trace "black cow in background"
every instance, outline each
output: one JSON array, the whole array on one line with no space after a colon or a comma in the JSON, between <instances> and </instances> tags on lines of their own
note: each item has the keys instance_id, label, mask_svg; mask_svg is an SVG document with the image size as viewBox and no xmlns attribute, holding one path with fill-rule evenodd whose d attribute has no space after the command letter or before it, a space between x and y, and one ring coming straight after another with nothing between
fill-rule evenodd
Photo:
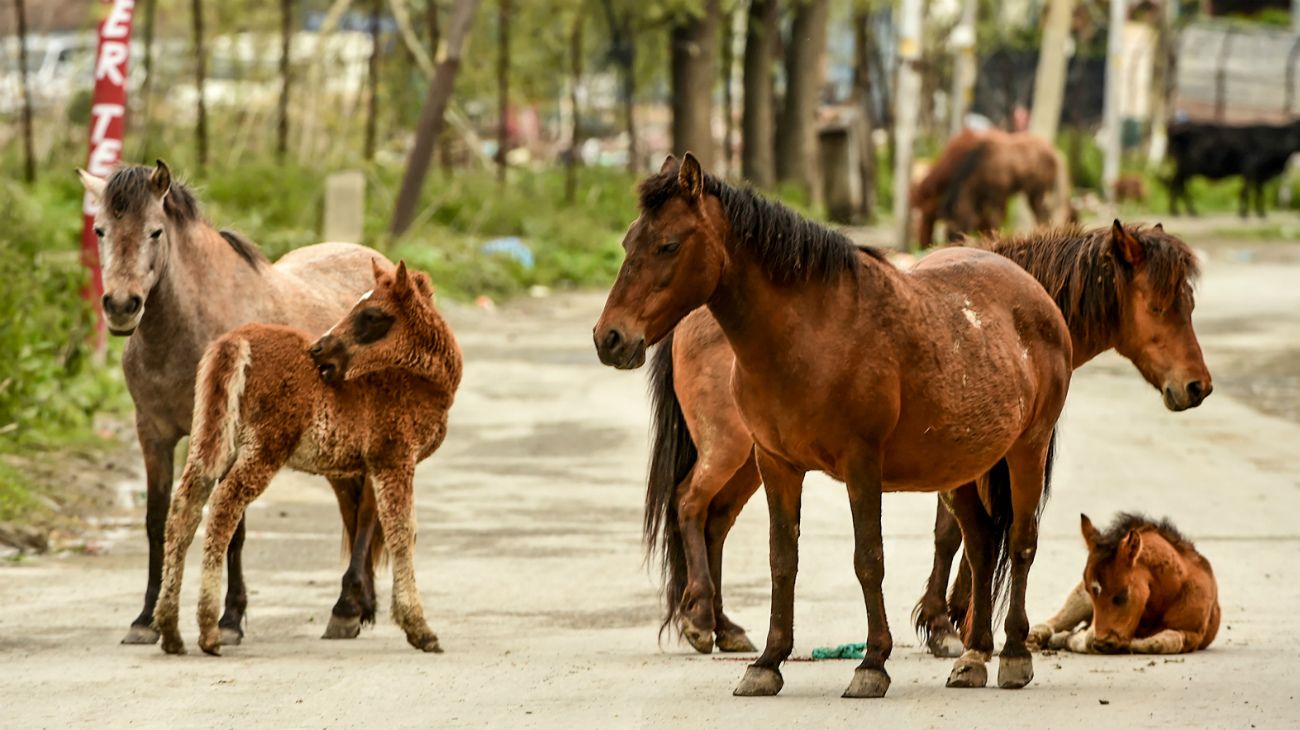
<instances>
[{"instance_id":1,"label":"black cow in background","mask_svg":"<svg viewBox=\"0 0 1300 730\"><path fill-rule=\"evenodd\" d=\"M1255 125L1247 126L1230 126L1198 122L1181 122L1171 125L1168 132L1169 152L1175 163L1175 170L1169 185L1171 214L1177 215L1179 197L1183 199L1190 214L1197 215L1185 185L1191 177L1200 175L1213 180L1236 176L1243 177L1239 211L1243 218L1249 215L1249 193L1254 189L1257 215L1264 217L1263 184L1283 173L1291 155L1300 150L1300 120L1284 126Z\"/></svg>"}]
</instances>

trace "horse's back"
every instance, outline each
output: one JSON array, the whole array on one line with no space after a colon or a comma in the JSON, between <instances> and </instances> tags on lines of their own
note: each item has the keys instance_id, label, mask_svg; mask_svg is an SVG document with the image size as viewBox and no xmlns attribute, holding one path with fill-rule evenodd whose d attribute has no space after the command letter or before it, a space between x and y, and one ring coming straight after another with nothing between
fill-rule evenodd
<instances>
[{"instance_id":1,"label":"horse's back","mask_svg":"<svg viewBox=\"0 0 1300 730\"><path fill-rule=\"evenodd\" d=\"M282 291L281 304L286 310L284 320L314 332L323 331L341 318L363 293L373 288L374 282L371 261L377 259L387 266L391 263L379 252L363 246L347 243L328 242L308 246L291 251L279 259L272 268L279 275L277 285Z\"/></svg>"}]
</instances>

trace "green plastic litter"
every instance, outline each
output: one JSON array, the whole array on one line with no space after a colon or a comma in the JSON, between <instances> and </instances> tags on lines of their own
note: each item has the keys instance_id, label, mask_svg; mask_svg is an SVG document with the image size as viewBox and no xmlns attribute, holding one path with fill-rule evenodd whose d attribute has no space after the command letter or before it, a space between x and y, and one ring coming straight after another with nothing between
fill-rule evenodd
<instances>
[{"instance_id":1,"label":"green plastic litter","mask_svg":"<svg viewBox=\"0 0 1300 730\"><path fill-rule=\"evenodd\" d=\"M812 659L816 660L833 659L858 659L863 658L866 644L864 643L849 643L833 647L819 647L814 649L811 654Z\"/></svg>"}]
</instances>

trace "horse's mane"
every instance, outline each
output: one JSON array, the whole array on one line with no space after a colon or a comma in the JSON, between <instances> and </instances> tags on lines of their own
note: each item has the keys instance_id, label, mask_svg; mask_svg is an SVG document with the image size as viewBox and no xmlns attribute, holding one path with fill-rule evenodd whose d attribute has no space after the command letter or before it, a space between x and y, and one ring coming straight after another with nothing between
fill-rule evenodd
<instances>
[{"instance_id":1,"label":"horse's mane","mask_svg":"<svg viewBox=\"0 0 1300 730\"><path fill-rule=\"evenodd\" d=\"M1110 226L1088 230L1072 224L1018 235L998 236L974 243L1016 261L1041 283L1058 305L1076 342L1100 344L1119 326L1121 295L1129 280L1130 268L1111 255L1112 239ZM1153 290L1162 300L1157 304L1168 305L1182 293L1184 283L1194 283L1199 275L1199 267L1193 252L1183 241L1158 229L1127 224L1126 230L1142 243L1146 258L1146 273Z\"/></svg>"},{"instance_id":2,"label":"horse's mane","mask_svg":"<svg viewBox=\"0 0 1300 730\"><path fill-rule=\"evenodd\" d=\"M143 215L147 205L155 198L150 181L154 169L143 166L127 166L118 169L108 178L103 195L103 206L116 218L122 218L128 215ZM197 199L191 189L181 182L173 180L164 201L164 212L173 223L180 226L203 221ZM247 238L227 230L221 230L220 235L242 259L255 268L267 260L258 247Z\"/></svg>"},{"instance_id":3,"label":"horse's mane","mask_svg":"<svg viewBox=\"0 0 1300 730\"><path fill-rule=\"evenodd\" d=\"M872 247L856 245L842 234L803 217L778 202L766 199L749 187L736 188L711 175L704 174L704 192L719 199L738 243L752 253L763 270L774 282L787 283L817 279L828 280L844 272L856 271L860 265L859 251L883 263L887 263L884 252ZM644 213L653 214L680 194L677 170L673 169L645 178L639 188L640 204Z\"/></svg>"},{"instance_id":4,"label":"horse's mane","mask_svg":"<svg viewBox=\"0 0 1300 730\"><path fill-rule=\"evenodd\" d=\"M1180 532L1167 517L1156 521L1142 514L1125 512L1117 515L1115 519L1105 531L1101 532L1092 549L1098 562L1104 562L1113 558L1116 554L1120 544L1131 531L1155 531L1181 553L1190 554L1197 554L1193 543Z\"/></svg>"}]
</instances>

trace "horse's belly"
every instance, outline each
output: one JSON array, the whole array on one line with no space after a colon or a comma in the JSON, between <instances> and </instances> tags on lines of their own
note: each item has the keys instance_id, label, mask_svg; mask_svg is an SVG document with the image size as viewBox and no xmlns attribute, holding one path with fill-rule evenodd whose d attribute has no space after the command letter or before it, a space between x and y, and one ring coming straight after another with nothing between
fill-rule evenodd
<instances>
[{"instance_id":1,"label":"horse's belly","mask_svg":"<svg viewBox=\"0 0 1300 730\"><path fill-rule=\"evenodd\" d=\"M334 429L325 424L318 422L302 437L286 464L290 468L304 472L334 477L357 476L364 472L364 462L361 451L360 444L345 438Z\"/></svg>"}]
</instances>

